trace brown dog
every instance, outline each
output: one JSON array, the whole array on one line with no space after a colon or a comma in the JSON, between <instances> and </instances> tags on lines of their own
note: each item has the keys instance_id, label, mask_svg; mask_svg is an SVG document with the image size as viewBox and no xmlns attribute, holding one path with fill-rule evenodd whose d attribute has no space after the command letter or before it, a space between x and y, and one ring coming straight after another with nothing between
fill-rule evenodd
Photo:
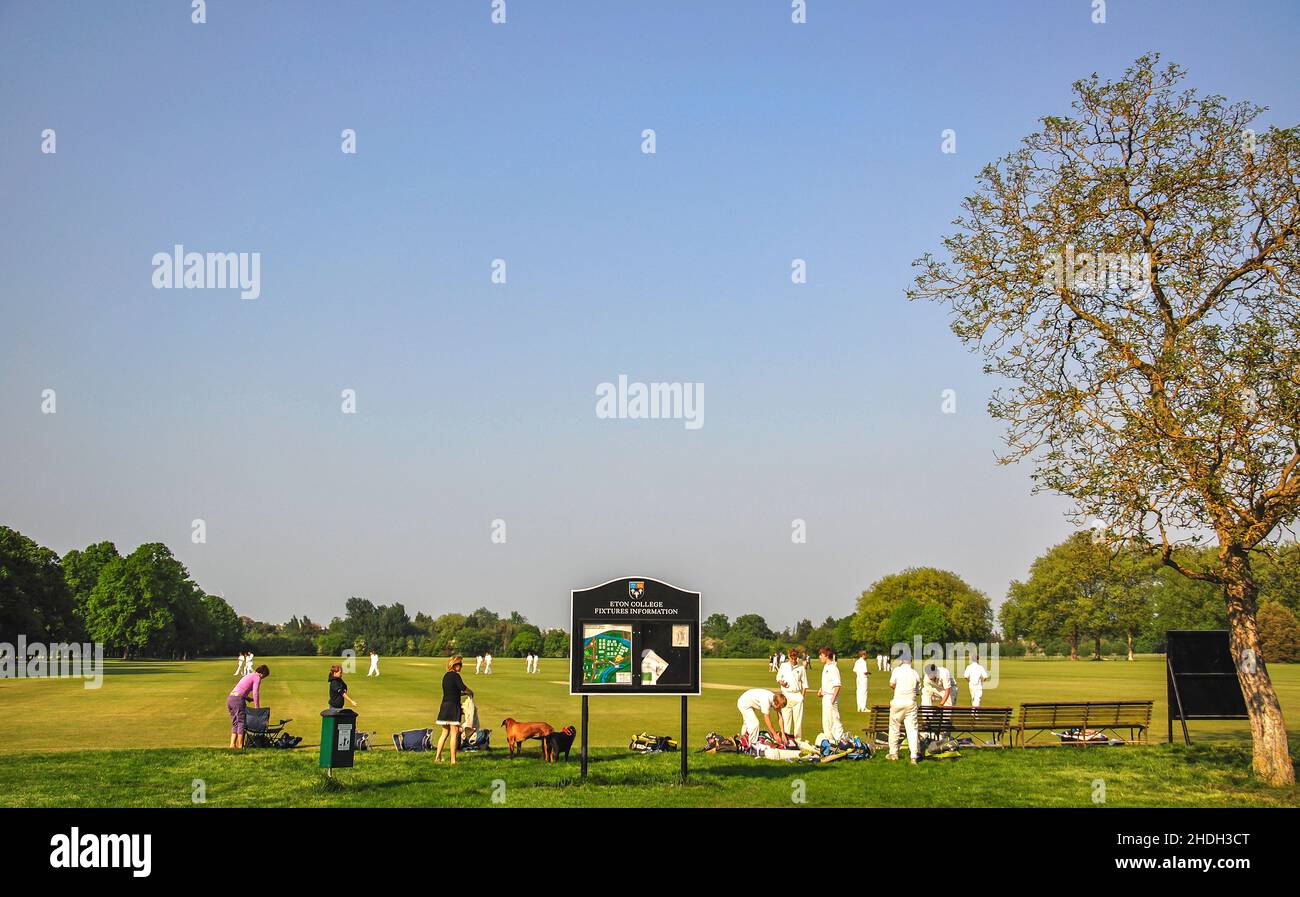
<instances>
[{"instance_id":1,"label":"brown dog","mask_svg":"<svg viewBox=\"0 0 1300 897\"><path fill-rule=\"evenodd\" d=\"M576 735L576 728L570 725L549 735L543 737L543 755L547 762L556 762L559 754L564 753L566 762L569 758L569 753Z\"/></svg>"},{"instance_id":2,"label":"brown dog","mask_svg":"<svg viewBox=\"0 0 1300 897\"><path fill-rule=\"evenodd\" d=\"M520 722L508 717L501 722L505 732L510 758L522 752L522 741L532 738L537 738L543 740L543 757L547 756L545 738L553 734L553 728L546 722Z\"/></svg>"}]
</instances>

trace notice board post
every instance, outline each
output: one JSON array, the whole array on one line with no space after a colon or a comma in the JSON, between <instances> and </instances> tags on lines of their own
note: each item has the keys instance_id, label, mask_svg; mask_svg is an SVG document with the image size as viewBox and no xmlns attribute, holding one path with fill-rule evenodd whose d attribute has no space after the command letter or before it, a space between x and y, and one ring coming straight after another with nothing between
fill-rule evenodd
<instances>
[{"instance_id":1,"label":"notice board post","mask_svg":"<svg viewBox=\"0 0 1300 897\"><path fill-rule=\"evenodd\" d=\"M687 776L687 697L700 695L701 654L700 631L701 619L701 595L646 577L621 577L587 589L572 591L571 599L570 694L582 696L581 774L585 780L588 767L589 696L596 695L622 696L681 695L680 776L684 782Z\"/></svg>"}]
</instances>

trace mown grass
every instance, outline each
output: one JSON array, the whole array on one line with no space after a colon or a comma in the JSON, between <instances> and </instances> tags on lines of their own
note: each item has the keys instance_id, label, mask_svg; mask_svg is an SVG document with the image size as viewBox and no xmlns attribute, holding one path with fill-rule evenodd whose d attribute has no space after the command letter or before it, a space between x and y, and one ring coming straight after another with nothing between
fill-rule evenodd
<instances>
[{"instance_id":1,"label":"mown grass","mask_svg":"<svg viewBox=\"0 0 1300 897\"><path fill-rule=\"evenodd\" d=\"M444 662L428 658L385 659L379 679L349 675L363 730L375 732L376 750L359 755L355 769L340 771L329 788L315 764L328 659L268 658L273 671L263 694L275 717L294 717L287 729L305 738L297 751L228 752L224 697L233 681L233 661L109 663L102 688L89 690L72 680L0 680L0 704L10 725L0 749L0 806L193 806L194 780L203 781L207 806L491 806L504 787L505 806L789 806L801 779L811 806L1093 806L1098 782L1105 786L1105 806L1300 806L1300 791L1262 788L1252 780L1245 722L1195 723L1193 748L1158 744L1131 748L968 751L959 759L920 765L872 761L811 766L694 753L689 785L676 783L677 755L638 757L625 749L630 735L641 730L677 734L679 705L675 698L596 698L591 701L593 759L587 784L579 783L577 754L569 764L543 765L532 746L524 759L508 761L503 750L467 756L457 768L433 765L431 755L397 753L391 747L391 732L432 724ZM986 693L985 704L1016 704L1024 700L1138 698L1157 700L1152 742L1164 740L1164 664L1154 657L1132 663L1002 660L997 688ZM465 676L478 695L484 725L498 730L502 716L547 720L558 726L579 721L579 702L567 694L563 661L546 661L541 675L524 674L523 660L497 660L494 676ZM734 732L739 725L734 701L740 690L772 681L763 661L705 661L703 695L690 699L690 747L698 747L707 731ZM1280 665L1271 668L1297 744L1300 739L1300 667ZM840 702L846 725L856 732L866 724L849 690ZM805 731L815 735L821 719L815 697L810 699ZM887 700L883 675L872 676L871 702Z\"/></svg>"},{"instance_id":2,"label":"mown grass","mask_svg":"<svg viewBox=\"0 0 1300 897\"><path fill-rule=\"evenodd\" d=\"M593 755L588 782L581 783L578 759L547 766L533 755L509 761L503 751L465 756L457 767L433 763L431 755L377 751L359 755L354 769L337 771L329 783L311 751L228 752L218 749L159 749L65 752L11 756L0 764L0 804L7 806L99 807L387 807L391 806L518 807L614 806L625 807L789 806L799 797L811 806L906 807L958 806L1151 807L1300 806L1300 790L1259 787L1249 775L1249 752L1241 746L1158 747L967 752L959 759L911 764L876 760L818 765L767 761L732 755L691 755L689 783L677 783L677 755L640 756L605 748ZM200 780L203 800L195 801Z\"/></svg>"}]
</instances>

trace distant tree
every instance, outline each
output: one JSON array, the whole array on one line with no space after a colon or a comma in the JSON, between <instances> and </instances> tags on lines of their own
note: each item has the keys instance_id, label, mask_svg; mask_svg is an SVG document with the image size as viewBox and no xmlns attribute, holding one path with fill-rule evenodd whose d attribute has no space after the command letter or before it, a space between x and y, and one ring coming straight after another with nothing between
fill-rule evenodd
<instances>
[{"instance_id":1,"label":"distant tree","mask_svg":"<svg viewBox=\"0 0 1300 897\"><path fill-rule=\"evenodd\" d=\"M1300 614L1300 545L1293 541L1280 545L1264 554L1255 562L1261 602L1272 601L1282 604L1294 613Z\"/></svg>"},{"instance_id":2,"label":"distant tree","mask_svg":"<svg viewBox=\"0 0 1300 897\"><path fill-rule=\"evenodd\" d=\"M8 526L0 526L0 635L13 642L20 633L34 641L54 642L74 638L80 626L74 614L74 601L65 579L58 555Z\"/></svg>"},{"instance_id":3,"label":"distant tree","mask_svg":"<svg viewBox=\"0 0 1300 897\"><path fill-rule=\"evenodd\" d=\"M947 643L953 638L951 625L938 605L930 603L924 604L910 598L904 598L880 630L884 646L890 648L898 644L905 644L911 649L918 636L922 643ZM851 631L857 631L855 626Z\"/></svg>"},{"instance_id":4,"label":"distant tree","mask_svg":"<svg viewBox=\"0 0 1300 897\"><path fill-rule=\"evenodd\" d=\"M824 646L831 647L835 639L835 631L838 621L832 616L828 616L820 625L810 628L801 640L790 639L790 645L797 647L802 646L811 652L815 652Z\"/></svg>"},{"instance_id":5,"label":"distant tree","mask_svg":"<svg viewBox=\"0 0 1300 897\"><path fill-rule=\"evenodd\" d=\"M1107 598L1115 578L1108 549L1089 532L1078 532L1033 561L1027 581L1011 583L1005 605L1014 608L1003 616L1004 628L1009 618L1008 613L1015 615L1029 637L1041 643L1057 636L1068 641L1071 660L1077 660L1080 643L1085 639L1093 640L1099 657L1100 642L1108 627Z\"/></svg>"},{"instance_id":6,"label":"distant tree","mask_svg":"<svg viewBox=\"0 0 1300 897\"><path fill-rule=\"evenodd\" d=\"M316 654L323 656L334 657L341 657L343 651L351 647L351 643L342 632L332 628L315 637Z\"/></svg>"},{"instance_id":7,"label":"distant tree","mask_svg":"<svg viewBox=\"0 0 1300 897\"><path fill-rule=\"evenodd\" d=\"M1184 576L1174 568L1165 566L1158 571L1152 594L1152 617L1150 628L1162 651L1166 632L1171 629L1225 629L1228 624L1221 586ZM1178 553L1178 564L1186 570L1215 564L1215 550L1208 548L1195 549L1181 549Z\"/></svg>"},{"instance_id":8,"label":"distant tree","mask_svg":"<svg viewBox=\"0 0 1300 897\"><path fill-rule=\"evenodd\" d=\"M166 547L157 542L140 546L128 556L110 561L101 572L86 606L86 626L89 636L127 659L133 655L147 655L160 648L168 648L176 642L176 622L173 611L179 590L191 587L181 567L179 571L167 561L174 561Z\"/></svg>"},{"instance_id":9,"label":"distant tree","mask_svg":"<svg viewBox=\"0 0 1300 897\"><path fill-rule=\"evenodd\" d=\"M701 628L703 636L715 638L724 638L732 627L726 614L715 613L708 616L703 623Z\"/></svg>"},{"instance_id":10,"label":"distant tree","mask_svg":"<svg viewBox=\"0 0 1300 897\"><path fill-rule=\"evenodd\" d=\"M543 640L540 633L535 627L530 628L521 628L514 636L508 650L509 656L522 657L531 651L540 652L543 647Z\"/></svg>"},{"instance_id":11,"label":"distant tree","mask_svg":"<svg viewBox=\"0 0 1300 897\"><path fill-rule=\"evenodd\" d=\"M469 614L466 620L465 625L472 628L484 630L494 630L497 624L500 620L498 614L484 607L480 607Z\"/></svg>"},{"instance_id":12,"label":"distant tree","mask_svg":"<svg viewBox=\"0 0 1300 897\"><path fill-rule=\"evenodd\" d=\"M295 615L281 627L282 631L287 634L313 636L320 634L323 631L321 627L313 622L308 617L304 616L300 618Z\"/></svg>"},{"instance_id":13,"label":"distant tree","mask_svg":"<svg viewBox=\"0 0 1300 897\"><path fill-rule=\"evenodd\" d=\"M561 629L553 629L545 631L542 652L545 657L569 657L570 642L568 633Z\"/></svg>"},{"instance_id":14,"label":"distant tree","mask_svg":"<svg viewBox=\"0 0 1300 897\"><path fill-rule=\"evenodd\" d=\"M834 627L830 643L837 656L846 657L857 652L863 645L856 637L853 626L853 615L847 615L837 621Z\"/></svg>"},{"instance_id":15,"label":"distant tree","mask_svg":"<svg viewBox=\"0 0 1300 897\"><path fill-rule=\"evenodd\" d=\"M65 554L62 560L63 572L74 602L74 613L84 630L85 609L101 571L110 561L121 557L113 542L103 541L91 545L83 550L71 550Z\"/></svg>"},{"instance_id":16,"label":"distant tree","mask_svg":"<svg viewBox=\"0 0 1300 897\"><path fill-rule=\"evenodd\" d=\"M943 615L952 637L960 641L979 642L988 640L992 630L992 608L987 596L972 587L954 573L933 568L910 568L899 573L882 577L859 597L852 627L856 639L859 643L884 649L893 645L897 640L887 638L883 626L903 600L910 599L922 606L935 605Z\"/></svg>"},{"instance_id":17,"label":"distant tree","mask_svg":"<svg viewBox=\"0 0 1300 897\"><path fill-rule=\"evenodd\" d=\"M455 639L454 652L464 656L471 657L490 652L494 649L496 640L493 633L478 629L467 627L459 631Z\"/></svg>"},{"instance_id":18,"label":"distant tree","mask_svg":"<svg viewBox=\"0 0 1300 897\"><path fill-rule=\"evenodd\" d=\"M1112 574L1104 597L1105 611L1108 620L1107 630L1125 638L1127 660L1134 661L1134 647L1137 637L1152 626L1154 593L1163 566L1148 552L1126 547L1111 557Z\"/></svg>"},{"instance_id":19,"label":"distant tree","mask_svg":"<svg viewBox=\"0 0 1300 897\"><path fill-rule=\"evenodd\" d=\"M757 614L745 614L737 617L731 625L729 636L746 635L756 641L769 641L775 638L775 634L763 617Z\"/></svg>"},{"instance_id":20,"label":"distant tree","mask_svg":"<svg viewBox=\"0 0 1300 897\"><path fill-rule=\"evenodd\" d=\"M221 596L203 595L202 602L208 622L207 627L208 636L203 647L204 652L210 654L232 654L239 651L242 643L243 629L238 616L230 605Z\"/></svg>"},{"instance_id":21,"label":"distant tree","mask_svg":"<svg viewBox=\"0 0 1300 897\"><path fill-rule=\"evenodd\" d=\"M1265 659L1272 662L1293 662L1300 661L1300 623L1290 609L1277 602L1265 602L1259 610L1260 643Z\"/></svg>"}]
</instances>

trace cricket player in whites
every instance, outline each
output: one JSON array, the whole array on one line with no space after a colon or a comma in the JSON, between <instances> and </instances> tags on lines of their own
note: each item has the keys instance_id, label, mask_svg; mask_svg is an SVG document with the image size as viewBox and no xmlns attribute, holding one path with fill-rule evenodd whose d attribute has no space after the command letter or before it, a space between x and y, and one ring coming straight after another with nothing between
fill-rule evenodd
<instances>
[{"instance_id":1,"label":"cricket player in whites","mask_svg":"<svg viewBox=\"0 0 1300 897\"><path fill-rule=\"evenodd\" d=\"M895 690L890 704L888 760L898 760L898 755L900 728L905 728L907 741L912 765L918 763L918 714L916 693L921 683L921 676L911 667L910 658L902 654L894 664L890 678L890 686Z\"/></svg>"},{"instance_id":2,"label":"cricket player in whites","mask_svg":"<svg viewBox=\"0 0 1300 897\"><path fill-rule=\"evenodd\" d=\"M785 705L780 709L784 730L797 738L803 738L802 725L803 721L805 693L808 687L807 674L805 669L799 661L795 651L791 650L786 661L778 666L776 680L785 699Z\"/></svg>"},{"instance_id":3,"label":"cricket player in whites","mask_svg":"<svg viewBox=\"0 0 1300 897\"><path fill-rule=\"evenodd\" d=\"M865 650L861 650L854 664L853 669L855 676L857 707L858 712L865 713L868 709L868 688L869 666Z\"/></svg>"},{"instance_id":4,"label":"cricket player in whites","mask_svg":"<svg viewBox=\"0 0 1300 897\"><path fill-rule=\"evenodd\" d=\"M821 687L817 693L822 700L822 732L833 741L837 741L845 734L838 706L838 696L841 686L840 672L836 663L832 649L824 646L819 652L819 659L823 665Z\"/></svg>"},{"instance_id":5,"label":"cricket player in whites","mask_svg":"<svg viewBox=\"0 0 1300 897\"><path fill-rule=\"evenodd\" d=\"M971 706L976 707L981 706L984 684L989 678L989 674L985 667L979 663L978 656L972 656L971 660L965 668L962 676L968 683Z\"/></svg>"},{"instance_id":6,"label":"cricket player in whites","mask_svg":"<svg viewBox=\"0 0 1300 897\"><path fill-rule=\"evenodd\" d=\"M785 706L784 695L776 694L767 689L754 688L746 691L737 699L737 708L742 716L742 728L741 735L752 741L760 730L760 715L768 727L767 731L775 736L779 734L781 741L785 741L785 733L779 711ZM774 726L770 714L772 710L778 711L776 718L777 725Z\"/></svg>"}]
</instances>

